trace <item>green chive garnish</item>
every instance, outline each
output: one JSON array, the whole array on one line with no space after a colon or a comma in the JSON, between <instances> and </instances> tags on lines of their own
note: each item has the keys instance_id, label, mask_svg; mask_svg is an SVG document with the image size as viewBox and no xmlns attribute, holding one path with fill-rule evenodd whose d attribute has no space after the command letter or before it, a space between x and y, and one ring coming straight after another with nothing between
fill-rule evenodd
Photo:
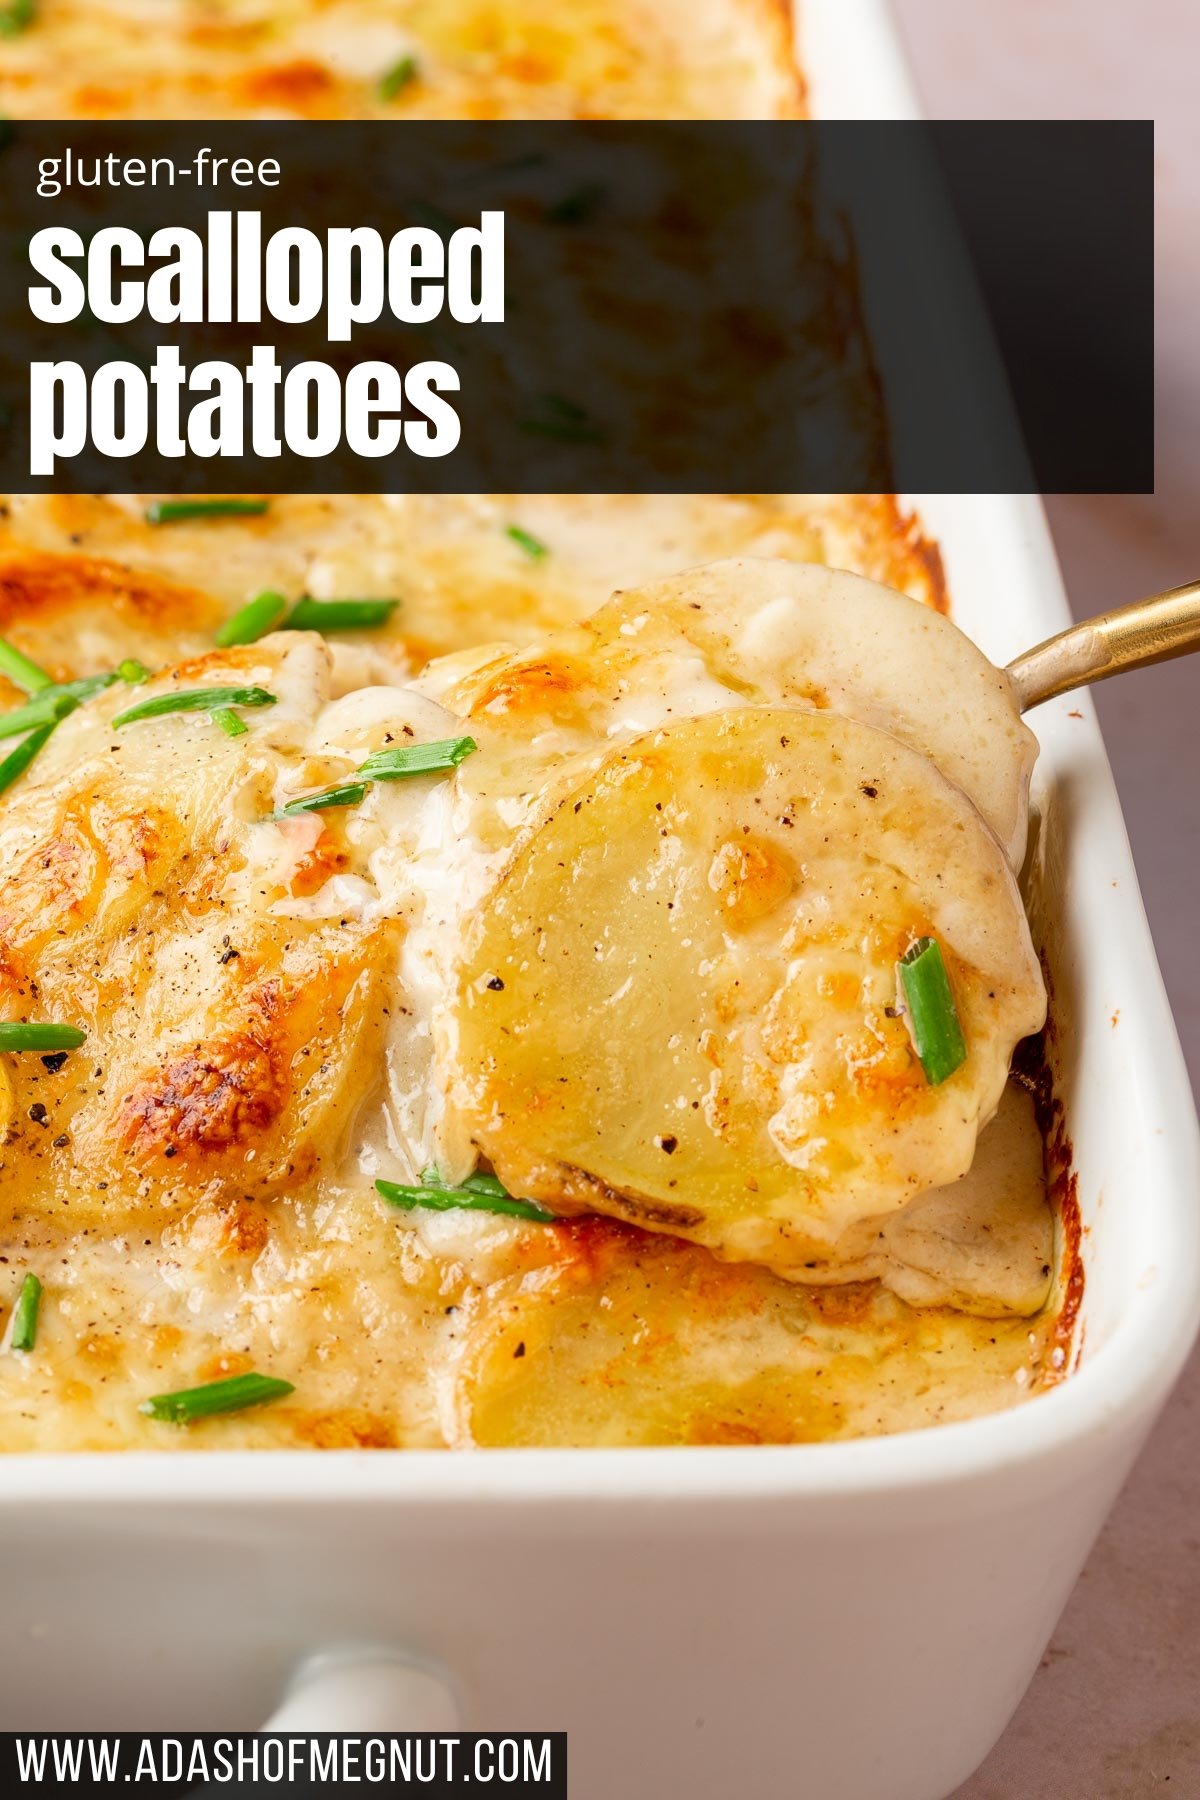
<instances>
[{"instance_id":1,"label":"green chive garnish","mask_svg":"<svg viewBox=\"0 0 1200 1800\"><path fill-rule=\"evenodd\" d=\"M115 717L112 726L120 727L130 723L166 715L185 712L202 712L215 713L233 706L260 707L277 704L277 697L261 687L214 687L157 695L147 699Z\"/></svg>"},{"instance_id":2,"label":"green chive garnish","mask_svg":"<svg viewBox=\"0 0 1200 1800\"><path fill-rule=\"evenodd\" d=\"M359 768L357 773L371 781L388 781L452 770L478 748L475 740L468 736L458 738L382 749L372 754Z\"/></svg>"},{"instance_id":3,"label":"green chive garnish","mask_svg":"<svg viewBox=\"0 0 1200 1800\"><path fill-rule=\"evenodd\" d=\"M80 678L63 683L52 683L35 693L26 705L0 715L0 738L17 735L40 726L57 722L75 709L80 703L113 686L120 679L129 682L147 679L150 672L139 663L130 662L121 664L121 670L137 668L139 674L106 673Z\"/></svg>"},{"instance_id":4,"label":"green chive garnish","mask_svg":"<svg viewBox=\"0 0 1200 1800\"><path fill-rule=\"evenodd\" d=\"M235 1411L279 1399L295 1391L292 1383L253 1372L223 1379L194 1388L152 1397L141 1403L138 1411L158 1421L186 1425L213 1415Z\"/></svg>"},{"instance_id":5,"label":"green chive garnish","mask_svg":"<svg viewBox=\"0 0 1200 1800\"><path fill-rule=\"evenodd\" d=\"M40 693L26 705L4 714L0 714L0 739L15 736L54 725L77 708L79 700L63 687L51 686Z\"/></svg>"},{"instance_id":6,"label":"green chive garnish","mask_svg":"<svg viewBox=\"0 0 1200 1800\"><path fill-rule=\"evenodd\" d=\"M513 1198L494 1176L474 1175L457 1187L450 1187L441 1182L435 1168L423 1171L420 1184L415 1186L376 1180L376 1189L388 1203L407 1210L422 1208L439 1211L472 1210L517 1217L543 1223L555 1222L555 1215L529 1202Z\"/></svg>"},{"instance_id":7,"label":"green chive garnish","mask_svg":"<svg viewBox=\"0 0 1200 1800\"><path fill-rule=\"evenodd\" d=\"M294 605L285 622L286 629L326 631L370 628L385 624L399 603L395 598L338 599L322 601L305 596Z\"/></svg>"},{"instance_id":8,"label":"green chive garnish","mask_svg":"<svg viewBox=\"0 0 1200 1800\"><path fill-rule=\"evenodd\" d=\"M406 55L397 61L380 79L377 90L379 99L385 103L391 101L417 79L418 70L416 59L410 55Z\"/></svg>"},{"instance_id":9,"label":"green chive garnish","mask_svg":"<svg viewBox=\"0 0 1200 1800\"><path fill-rule=\"evenodd\" d=\"M34 694L53 684L52 677L5 639L0 638L0 673L7 677L10 682L30 694Z\"/></svg>"},{"instance_id":10,"label":"green chive garnish","mask_svg":"<svg viewBox=\"0 0 1200 1800\"><path fill-rule=\"evenodd\" d=\"M51 723L31 732L0 762L0 792L5 791L19 779L51 736L56 724Z\"/></svg>"},{"instance_id":11,"label":"green chive garnish","mask_svg":"<svg viewBox=\"0 0 1200 1800\"><path fill-rule=\"evenodd\" d=\"M138 659L125 659L115 673L103 673L62 683L51 683L37 691L26 705L0 715L0 738L14 736L57 722L76 709L80 703L113 686L120 680L130 685L139 684L149 678L151 672Z\"/></svg>"},{"instance_id":12,"label":"green chive garnish","mask_svg":"<svg viewBox=\"0 0 1200 1800\"><path fill-rule=\"evenodd\" d=\"M922 937L900 959L899 970L913 1044L930 1085L941 1085L966 1061L966 1046L943 954L939 943L931 937Z\"/></svg>"},{"instance_id":13,"label":"green chive garnish","mask_svg":"<svg viewBox=\"0 0 1200 1800\"><path fill-rule=\"evenodd\" d=\"M6 4L0 5L0 36L17 36L34 22L37 11L37 0L7 0Z\"/></svg>"},{"instance_id":14,"label":"green chive garnish","mask_svg":"<svg viewBox=\"0 0 1200 1800\"><path fill-rule=\"evenodd\" d=\"M27 1052L52 1053L76 1049L86 1041L86 1032L76 1027L45 1022L0 1022L0 1052L11 1053Z\"/></svg>"},{"instance_id":15,"label":"green chive garnish","mask_svg":"<svg viewBox=\"0 0 1200 1800\"><path fill-rule=\"evenodd\" d=\"M356 772L363 779L335 785L288 802L272 816L276 820L302 813L361 804L372 783L452 771L478 747L471 737L452 739L385 749L373 753Z\"/></svg>"},{"instance_id":16,"label":"green chive garnish","mask_svg":"<svg viewBox=\"0 0 1200 1800\"><path fill-rule=\"evenodd\" d=\"M273 815L276 820L304 813L360 804L365 797L369 782L352 782L334 786L288 802Z\"/></svg>"},{"instance_id":17,"label":"green chive garnish","mask_svg":"<svg viewBox=\"0 0 1200 1800\"><path fill-rule=\"evenodd\" d=\"M212 715L213 720L227 737L236 737L246 734L249 728L239 716L228 708L219 708Z\"/></svg>"},{"instance_id":18,"label":"green chive garnish","mask_svg":"<svg viewBox=\"0 0 1200 1800\"><path fill-rule=\"evenodd\" d=\"M510 524L505 529L507 536L533 560L540 560L549 553L546 544L518 525Z\"/></svg>"},{"instance_id":19,"label":"green chive garnish","mask_svg":"<svg viewBox=\"0 0 1200 1800\"><path fill-rule=\"evenodd\" d=\"M215 635L216 644L223 648L254 643L279 623L287 609L287 598L281 594L269 590L261 593L245 605L219 628Z\"/></svg>"},{"instance_id":20,"label":"green chive garnish","mask_svg":"<svg viewBox=\"0 0 1200 1800\"><path fill-rule=\"evenodd\" d=\"M13 1310L10 1347L13 1351L28 1352L34 1349L36 1340L39 1310L42 1293L42 1285L36 1275L30 1272L25 1275Z\"/></svg>"},{"instance_id":21,"label":"green chive garnish","mask_svg":"<svg viewBox=\"0 0 1200 1800\"><path fill-rule=\"evenodd\" d=\"M211 517L260 516L268 511L269 503L266 499L225 498L221 499L184 499L157 501L146 507L144 516L148 523L159 524Z\"/></svg>"}]
</instances>

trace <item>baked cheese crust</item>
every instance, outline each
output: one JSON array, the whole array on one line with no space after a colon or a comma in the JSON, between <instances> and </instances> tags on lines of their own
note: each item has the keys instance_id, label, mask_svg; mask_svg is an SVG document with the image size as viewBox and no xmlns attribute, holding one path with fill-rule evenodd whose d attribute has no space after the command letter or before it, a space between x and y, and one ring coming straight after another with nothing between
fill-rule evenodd
<instances>
[{"instance_id":1,"label":"baked cheese crust","mask_svg":"<svg viewBox=\"0 0 1200 1800\"><path fill-rule=\"evenodd\" d=\"M216 520L192 547L160 529L162 557L227 572L224 599L140 565L145 529L133 506L78 500L13 502L0 567L0 632L60 678L111 667L133 653L158 670L151 692L211 683L260 684L279 698L233 740L189 713L114 727L131 690L113 687L65 719L31 770L0 801L0 1000L5 1017L73 1021L90 1033L82 1052L3 1057L3 1268L39 1271L45 1289L36 1352L0 1354L0 1445L12 1448L793 1442L907 1428L1010 1405L1060 1373L1056 1302L1044 1303L1056 1251L1030 1097L1011 1087L965 1181L904 1211L885 1242L867 1234L827 1288L806 1286L598 1217L550 1225L476 1213L396 1213L373 1189L376 1175L412 1180L421 1134L424 946L408 874L441 813L449 783L399 783L356 808L270 822L288 796L324 785L389 738L446 736L458 719L442 706L461 669L407 683L419 655L400 607L390 631L331 640L287 632L233 651L212 649L214 626L263 576L260 522ZM144 1397L253 1368L287 1378L297 1391L281 1403L181 1430L140 1415ZM712 548L712 507L672 505L666 541L656 509L609 512L622 557L646 568ZM316 502L272 507L268 555L290 550L311 577L325 542ZM509 556L502 501L463 506L468 558ZM895 534L870 550L924 588L931 564L897 514L881 507ZM20 529L50 523L97 533L104 557L17 546ZM582 555L572 583L560 568L555 615L569 621L590 606L596 566ZM383 590L438 591L416 578L412 532L396 533L404 579L370 548ZM779 530L778 502L731 501L738 540ZM441 644L467 632L466 613L437 624L433 598L427 614ZM474 680L480 734L488 719L486 683ZM389 508L361 502L364 536ZM336 502L347 543L355 505ZM445 582L444 531L430 531Z\"/></svg>"},{"instance_id":2,"label":"baked cheese crust","mask_svg":"<svg viewBox=\"0 0 1200 1800\"><path fill-rule=\"evenodd\" d=\"M556 7L545 0L40 0L31 26L0 46L0 110L15 118L531 118L757 118L795 115L802 111L802 88L792 53L789 13L780 0L717 0L700 10L676 0L572 0ZM388 99L380 83L403 59L412 58L413 75Z\"/></svg>"},{"instance_id":3,"label":"baked cheese crust","mask_svg":"<svg viewBox=\"0 0 1200 1800\"><path fill-rule=\"evenodd\" d=\"M0 507L0 632L61 681L140 657L161 685L262 682L278 704L232 739L195 714L114 727L129 690L110 689L64 721L32 770L0 800L0 1018L59 1018L88 1029L81 1052L0 1057L0 1308L8 1309L26 1269L44 1284L35 1351L0 1350L0 1449L785 1444L909 1429L1010 1406L1060 1375L1064 1362L1054 1231L1032 1098L1010 1083L967 1177L860 1238L831 1286L804 1285L606 1217L543 1224L485 1213L396 1212L374 1190L377 1174L413 1175L404 1146L426 1128L412 1074L427 1052L420 944L401 879L431 801L418 794L271 824L278 802L333 777L388 726L428 738L446 714L431 689L405 685L434 658L500 642L507 657L592 613L613 594L722 557L781 557L854 570L945 608L938 551L890 497L275 496L264 517L151 526L142 497L12 496ZM788 117L804 111L788 11L778 0L718 0L699 11L668 0L304 0L40 0L30 28L0 41L0 111L13 118ZM213 650L218 622L265 587L293 597L387 596L401 603L383 630ZM282 1402L179 1429L141 1415L142 1399L253 1369L290 1380L296 1391ZM534 560L508 532L514 524L547 548ZM0 709L22 699L0 679Z\"/></svg>"}]
</instances>

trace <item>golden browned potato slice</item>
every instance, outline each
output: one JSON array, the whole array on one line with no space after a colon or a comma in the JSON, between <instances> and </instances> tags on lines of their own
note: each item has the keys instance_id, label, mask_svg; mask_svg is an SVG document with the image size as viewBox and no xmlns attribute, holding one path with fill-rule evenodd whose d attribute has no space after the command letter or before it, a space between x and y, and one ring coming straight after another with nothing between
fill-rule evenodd
<instances>
[{"instance_id":1,"label":"golden browned potato slice","mask_svg":"<svg viewBox=\"0 0 1200 1800\"><path fill-rule=\"evenodd\" d=\"M0 1190L29 1212L56 1211L77 1223L188 1204L205 1195L267 1196L304 1181L322 1160L336 1156L358 1106L375 1081L393 927L334 917L309 920L287 916L287 902L337 868L337 836L310 820L269 822L279 784L305 768L304 749L329 690L329 654L320 639L300 632L193 659L134 689L121 684L88 700L62 722L30 768L0 799L0 1018L46 1020L86 1029L86 1045L66 1055L21 1054L2 1059L12 1096L6 1140L0 1148ZM245 734L226 737L209 714L185 710L115 728L113 718L137 700L216 685L261 686L277 703L244 712Z\"/></svg>"},{"instance_id":2,"label":"golden browned potato slice","mask_svg":"<svg viewBox=\"0 0 1200 1800\"><path fill-rule=\"evenodd\" d=\"M115 667L123 658L137 657L154 667L205 647L224 612L220 605L198 589L108 558L24 549L0 551L0 632L59 680ZM0 711L18 705L23 696L0 675Z\"/></svg>"},{"instance_id":3,"label":"golden browned potato slice","mask_svg":"<svg viewBox=\"0 0 1200 1800\"><path fill-rule=\"evenodd\" d=\"M768 118L798 114L803 99L788 10L773 0L711 0L702 13L676 0L571 0L570 6L548 7L544 0L219 0L178 0L148 9L134 0L55 0L38 8L27 29L5 37L0 64L0 110L17 118L316 118ZM384 80L404 58L413 73L395 89Z\"/></svg>"},{"instance_id":4,"label":"golden browned potato slice","mask_svg":"<svg viewBox=\"0 0 1200 1800\"><path fill-rule=\"evenodd\" d=\"M58 494L0 496L0 558L43 567L75 561L116 573L139 595L161 583L162 591L210 593L224 617L266 587L290 596L399 596L402 602L387 625L356 641L408 669L419 668L431 657L497 639L518 646L589 616L619 588L631 588L692 565L734 556L784 557L854 569L941 608L946 597L936 550L888 496L640 495L274 495L264 516L179 521L165 528L147 522L143 496ZM532 559L506 532L514 520L547 548L545 555ZM0 605L0 632L14 623ZM171 650L147 660L168 661Z\"/></svg>"},{"instance_id":5,"label":"golden browned potato slice","mask_svg":"<svg viewBox=\"0 0 1200 1800\"><path fill-rule=\"evenodd\" d=\"M886 587L841 570L775 559L741 557L701 566L616 596L588 622L599 643L646 653L692 645L701 653L709 675L756 703L799 705L842 712L887 731L924 752L975 801L1018 869L1025 854L1029 779L1037 753L1037 740L1023 722L1009 681L946 616Z\"/></svg>"},{"instance_id":6,"label":"golden browned potato slice","mask_svg":"<svg viewBox=\"0 0 1200 1800\"><path fill-rule=\"evenodd\" d=\"M698 1240L726 1255L794 1270L826 1252L850 1224L897 1209L923 1190L957 1180L970 1167L978 1131L997 1108L1014 1044L1043 1023L1045 994L1019 895L1002 849L967 798L923 756L886 734L828 712L749 708L687 719L616 749L520 846L469 929L457 992L450 1102L509 1189L563 1210L594 1209ZM928 1082L898 1004L896 960L924 934L942 946L967 1047L966 1061L940 1086Z\"/></svg>"},{"instance_id":7,"label":"golden browned potato slice","mask_svg":"<svg viewBox=\"0 0 1200 1800\"><path fill-rule=\"evenodd\" d=\"M866 1220L846 1232L827 1262L803 1271L805 1282L835 1282L879 1278L912 1307L948 1306L985 1317L1034 1315L1045 1306L1052 1287L1057 1256L1054 1219L1047 1196L1043 1141L1032 1095L1014 1079L1008 1082L995 1116L981 1135L971 1169L958 1182L931 1190L885 1220Z\"/></svg>"},{"instance_id":8,"label":"golden browned potato slice","mask_svg":"<svg viewBox=\"0 0 1200 1800\"><path fill-rule=\"evenodd\" d=\"M558 1268L498 1283L473 1311L455 1394L455 1442L488 1446L742 1445L809 1442L910 1429L1013 1405L1051 1371L1053 1317L990 1320L983 1339L979 1321L947 1309L914 1311L873 1283L805 1290L762 1269L718 1263L698 1247L589 1220L574 1227Z\"/></svg>"}]
</instances>

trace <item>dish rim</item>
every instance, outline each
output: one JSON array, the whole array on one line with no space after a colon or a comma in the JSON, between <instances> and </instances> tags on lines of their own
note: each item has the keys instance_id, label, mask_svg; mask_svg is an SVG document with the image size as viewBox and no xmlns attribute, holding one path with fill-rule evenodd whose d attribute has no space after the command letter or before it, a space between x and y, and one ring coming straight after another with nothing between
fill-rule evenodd
<instances>
[{"instance_id":1,"label":"dish rim","mask_svg":"<svg viewBox=\"0 0 1200 1800\"><path fill-rule=\"evenodd\" d=\"M778 1498L843 1499L967 1484L1068 1454L1106 1435L1149 1425L1190 1351L1200 1316L1200 1133L1185 1065L1152 944L1113 779L1092 705L1085 698L1071 753L1088 761L1088 825L1101 827L1122 918L1123 991L1138 994L1138 1004L1121 1003L1125 1053L1138 1085L1129 1102L1153 1122L1141 1167L1149 1241L1158 1247L1151 1278L1139 1281L1106 1341L1057 1384L1004 1412L877 1437L784 1446L348 1450L284 1449L15 1452L6 1457L0 1507L126 1505L139 1501L175 1507L222 1502L228 1505L427 1503L443 1509L539 1500L587 1505L671 1499L673 1503ZM967 501L1019 550L1048 635L1070 619L1040 499L1026 496L980 496ZM904 496L919 512L927 496Z\"/></svg>"},{"instance_id":2,"label":"dish rim","mask_svg":"<svg viewBox=\"0 0 1200 1800\"><path fill-rule=\"evenodd\" d=\"M1003 1412L879 1437L785 1446L348 1450L287 1449L12 1452L4 1458L0 1513L37 1506L118 1508L141 1501L178 1508L219 1503L229 1506L429 1504L444 1510L543 1501L573 1507L671 1499L672 1503L781 1498L845 1499L971 1484L1037 1463L1058 1460L1113 1432L1149 1426L1185 1361L1200 1324L1200 1132L1191 1087L1152 943L1113 777L1092 703L1085 695L1071 756L1087 760L1089 824L1104 833L1123 919L1124 983L1139 1003L1121 1003L1122 1032L1145 1114L1160 1121L1149 1135L1143 1170L1146 1209L1158 1209L1145 1230L1160 1250L1152 1281L1141 1280L1106 1341L1054 1386ZM854 45L856 117L919 118L920 107L886 0L805 0L797 41L839 38ZM1048 637L1071 621L1041 499L1035 496L973 496L958 502L977 508L982 535L998 534L1018 553ZM822 84L818 59L804 68L818 102ZM923 495L901 497L922 516Z\"/></svg>"}]
</instances>

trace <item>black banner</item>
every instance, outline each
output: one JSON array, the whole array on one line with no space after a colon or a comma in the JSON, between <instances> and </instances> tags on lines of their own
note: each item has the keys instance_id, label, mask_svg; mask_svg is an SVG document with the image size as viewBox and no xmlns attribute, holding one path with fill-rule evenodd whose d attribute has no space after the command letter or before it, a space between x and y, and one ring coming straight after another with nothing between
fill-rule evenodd
<instances>
[{"instance_id":1,"label":"black banner","mask_svg":"<svg viewBox=\"0 0 1200 1800\"><path fill-rule=\"evenodd\" d=\"M25 1734L0 1733L0 1791L26 1790L79 1797L106 1795L142 1786L197 1796L209 1794L257 1800L280 1791L316 1796L344 1784L420 1795L429 1800L466 1792L515 1800L567 1800L567 1742L566 1733L350 1734Z\"/></svg>"},{"instance_id":2,"label":"black banner","mask_svg":"<svg viewBox=\"0 0 1200 1800\"><path fill-rule=\"evenodd\" d=\"M1153 126L1140 123L412 123L25 123L8 126L0 156L0 486L11 491L488 491L608 492L1147 491L1152 488Z\"/></svg>"}]
</instances>

